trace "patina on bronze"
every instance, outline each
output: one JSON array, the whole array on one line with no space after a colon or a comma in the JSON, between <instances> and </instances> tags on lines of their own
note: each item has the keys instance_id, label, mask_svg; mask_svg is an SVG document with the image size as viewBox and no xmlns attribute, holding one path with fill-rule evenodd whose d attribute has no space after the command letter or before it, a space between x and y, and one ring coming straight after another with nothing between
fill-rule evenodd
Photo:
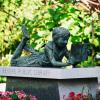
<instances>
[{"instance_id":1,"label":"patina on bronze","mask_svg":"<svg viewBox=\"0 0 100 100\"><path fill-rule=\"evenodd\" d=\"M70 34L68 30L62 27L60 27L54 28L52 35L53 40L48 42L45 46L44 48L44 52L38 52L33 49L27 42L29 40L29 36L26 28L23 24L22 29L23 34L24 32L22 39L20 43L16 49L13 56L11 60L11 65L14 66L23 67L21 66L25 67L23 66L32 67L53 67L51 68L56 67L54 68L58 67L57 68L63 67L69 65L69 63L64 63L62 62L62 58L65 56L68 60L69 56L69 53L66 47L66 45L70 36ZM28 56L21 57L22 52L23 50L27 50L28 51L32 53Z\"/></svg>"},{"instance_id":2,"label":"patina on bronze","mask_svg":"<svg viewBox=\"0 0 100 100\"><path fill-rule=\"evenodd\" d=\"M86 60L88 55L87 52L88 48L87 50L87 43L86 45L80 44L73 44L71 50L71 52L68 51L66 46L69 38L70 36L70 32L66 29L62 27L57 27L53 29L52 36L52 41L50 41L46 44L44 48L44 52L38 52L33 49L28 43L27 40L28 42L30 38L29 36L26 28L24 24L22 27L23 36L22 39L20 43L16 49L13 56L11 60L11 64L12 66L25 67L25 66L28 67L50 67L59 68L64 67L69 65L73 65L74 67L79 63L84 60ZM24 50L29 51L31 54L28 56L21 57L22 51ZM63 64L62 60L64 56L68 59L68 62L64 63Z\"/></svg>"}]
</instances>

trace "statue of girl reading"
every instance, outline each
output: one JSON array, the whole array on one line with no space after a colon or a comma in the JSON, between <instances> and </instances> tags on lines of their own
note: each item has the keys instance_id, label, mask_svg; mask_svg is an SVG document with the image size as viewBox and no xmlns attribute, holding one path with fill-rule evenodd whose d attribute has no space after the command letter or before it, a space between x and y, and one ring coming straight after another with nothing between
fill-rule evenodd
<instances>
[{"instance_id":1,"label":"statue of girl reading","mask_svg":"<svg viewBox=\"0 0 100 100\"><path fill-rule=\"evenodd\" d=\"M27 44L27 42L29 39L29 35L28 35L26 27L23 24L22 29L22 30L24 34L20 43L16 49L13 56L11 60L11 64L12 66L25 67L46 67L59 68L64 67L70 64L66 63L64 63L62 62L62 58L65 56L68 60L69 56L69 53L66 47L68 40L70 36L70 34L68 30L62 27L60 27L54 28L53 33L52 31L52 36L53 40L48 42L45 46L44 48L44 52L38 52L34 50L31 46ZM28 51L32 53L28 56L21 57L22 52L23 50L27 50Z\"/></svg>"}]
</instances>

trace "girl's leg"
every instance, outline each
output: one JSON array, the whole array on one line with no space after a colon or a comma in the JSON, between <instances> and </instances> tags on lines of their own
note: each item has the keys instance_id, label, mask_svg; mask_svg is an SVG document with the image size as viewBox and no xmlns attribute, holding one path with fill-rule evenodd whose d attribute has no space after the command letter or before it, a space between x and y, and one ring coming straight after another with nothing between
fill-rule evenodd
<instances>
[{"instance_id":1,"label":"girl's leg","mask_svg":"<svg viewBox=\"0 0 100 100\"><path fill-rule=\"evenodd\" d=\"M25 46L27 41L29 40L29 36L26 28L24 24L22 27L23 37L20 43L16 49L11 60L11 65L14 66L18 66L17 61L18 63L20 59L17 58L21 58L20 57Z\"/></svg>"},{"instance_id":2,"label":"girl's leg","mask_svg":"<svg viewBox=\"0 0 100 100\"><path fill-rule=\"evenodd\" d=\"M21 56L23 50L25 45L26 45L27 40L29 40L29 36L26 28L25 25L22 25L22 28L23 36L22 40L15 51L13 55L12 59L16 59Z\"/></svg>"},{"instance_id":3,"label":"girl's leg","mask_svg":"<svg viewBox=\"0 0 100 100\"><path fill-rule=\"evenodd\" d=\"M15 59L16 59L21 56L23 50L25 45L26 45L26 43L28 39L25 37L23 37L20 43L16 49L13 55L12 60Z\"/></svg>"}]
</instances>

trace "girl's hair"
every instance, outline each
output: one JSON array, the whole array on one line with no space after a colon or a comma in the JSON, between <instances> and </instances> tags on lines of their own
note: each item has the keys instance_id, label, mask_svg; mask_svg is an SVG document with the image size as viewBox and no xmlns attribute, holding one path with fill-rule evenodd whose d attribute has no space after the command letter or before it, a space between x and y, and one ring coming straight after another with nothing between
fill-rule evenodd
<instances>
[{"instance_id":1,"label":"girl's hair","mask_svg":"<svg viewBox=\"0 0 100 100\"><path fill-rule=\"evenodd\" d=\"M55 28L54 29L52 35L53 40L54 39L58 38L62 36L66 36L69 37L70 36L70 32L66 29L63 27L57 27Z\"/></svg>"}]
</instances>

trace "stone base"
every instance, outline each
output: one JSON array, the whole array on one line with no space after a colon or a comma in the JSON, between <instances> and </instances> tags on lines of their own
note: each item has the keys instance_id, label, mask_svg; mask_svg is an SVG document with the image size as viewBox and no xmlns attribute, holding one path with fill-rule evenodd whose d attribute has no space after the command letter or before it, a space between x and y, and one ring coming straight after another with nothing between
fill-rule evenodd
<instances>
[{"instance_id":1,"label":"stone base","mask_svg":"<svg viewBox=\"0 0 100 100\"><path fill-rule=\"evenodd\" d=\"M95 95L95 92L98 87L98 83L97 78L89 78L83 79L85 78L81 79L45 79L37 78L39 79L35 78L23 78L19 77L21 78L13 77L8 77L7 82L6 90L11 91L15 91L19 90L18 91L22 90L27 94L31 94L36 96L38 100L63 100L63 95L68 95L69 92L74 91L77 93L78 92L82 92L82 88L85 87L85 91L83 92L87 92L89 88L91 94Z\"/></svg>"},{"instance_id":2,"label":"stone base","mask_svg":"<svg viewBox=\"0 0 100 100\"><path fill-rule=\"evenodd\" d=\"M31 94L35 96L37 96L35 97L39 100L59 100L59 94L58 85L56 80L41 79L37 79L33 78L35 79L31 78L18 78L14 77L13 79L13 77L9 77L7 80L7 83L6 90L11 91L18 91L22 90L27 94Z\"/></svg>"}]
</instances>

